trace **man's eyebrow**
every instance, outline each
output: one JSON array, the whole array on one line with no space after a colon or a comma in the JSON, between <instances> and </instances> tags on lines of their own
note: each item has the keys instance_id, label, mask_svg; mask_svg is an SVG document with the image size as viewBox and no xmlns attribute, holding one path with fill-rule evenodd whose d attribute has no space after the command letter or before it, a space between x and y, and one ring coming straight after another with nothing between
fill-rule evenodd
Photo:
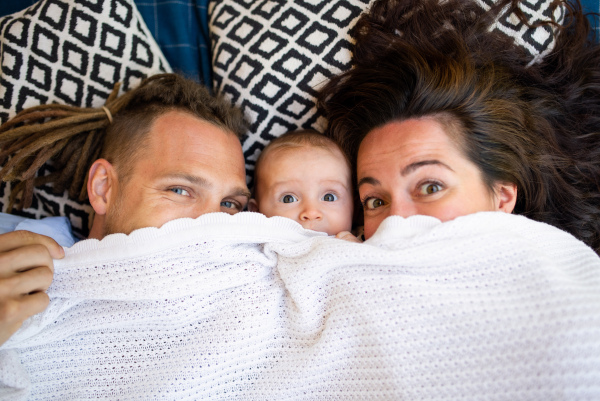
<instances>
[{"instance_id":1,"label":"man's eyebrow","mask_svg":"<svg viewBox=\"0 0 600 401\"><path fill-rule=\"evenodd\" d=\"M243 187L240 187L233 190L232 196L243 196L249 199L251 198L251 193L248 189Z\"/></svg>"},{"instance_id":2,"label":"man's eyebrow","mask_svg":"<svg viewBox=\"0 0 600 401\"><path fill-rule=\"evenodd\" d=\"M403 168L400 174L403 176L405 176L409 174L422 167L429 165L438 165L447 169L451 171L454 171L451 167L444 163L438 160L425 160L423 161L416 162L408 165Z\"/></svg>"},{"instance_id":3,"label":"man's eyebrow","mask_svg":"<svg viewBox=\"0 0 600 401\"><path fill-rule=\"evenodd\" d=\"M202 177L185 173L170 173L162 178L169 179L179 179L187 181L192 184L208 188L212 186L207 180Z\"/></svg>"}]
</instances>

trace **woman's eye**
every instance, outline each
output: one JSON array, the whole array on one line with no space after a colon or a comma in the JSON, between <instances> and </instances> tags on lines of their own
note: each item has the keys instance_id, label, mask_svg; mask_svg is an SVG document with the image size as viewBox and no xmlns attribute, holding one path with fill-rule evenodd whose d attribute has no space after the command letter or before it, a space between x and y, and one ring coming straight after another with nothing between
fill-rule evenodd
<instances>
[{"instance_id":1,"label":"woman's eye","mask_svg":"<svg viewBox=\"0 0 600 401\"><path fill-rule=\"evenodd\" d=\"M328 193L323 196L322 200L328 202L333 202L337 200L338 200L338 198L335 194L329 193Z\"/></svg>"},{"instance_id":2,"label":"woman's eye","mask_svg":"<svg viewBox=\"0 0 600 401\"><path fill-rule=\"evenodd\" d=\"M366 210L370 210L378 208L384 205L384 201L382 199L371 197L372 198L367 198L363 203L363 208Z\"/></svg>"},{"instance_id":3,"label":"woman's eye","mask_svg":"<svg viewBox=\"0 0 600 401\"><path fill-rule=\"evenodd\" d=\"M284 195L280 200L281 202L286 203L290 203L297 202L298 200L295 196L291 195L287 194L289 195Z\"/></svg>"},{"instance_id":4,"label":"woman's eye","mask_svg":"<svg viewBox=\"0 0 600 401\"><path fill-rule=\"evenodd\" d=\"M434 183L427 183L420 186L420 194L423 195L431 195L436 193L442 190L443 188L440 184Z\"/></svg>"},{"instance_id":5,"label":"woman's eye","mask_svg":"<svg viewBox=\"0 0 600 401\"><path fill-rule=\"evenodd\" d=\"M170 190L176 194L179 195L185 196L189 196L190 195L188 191L182 188L171 188Z\"/></svg>"}]
</instances>

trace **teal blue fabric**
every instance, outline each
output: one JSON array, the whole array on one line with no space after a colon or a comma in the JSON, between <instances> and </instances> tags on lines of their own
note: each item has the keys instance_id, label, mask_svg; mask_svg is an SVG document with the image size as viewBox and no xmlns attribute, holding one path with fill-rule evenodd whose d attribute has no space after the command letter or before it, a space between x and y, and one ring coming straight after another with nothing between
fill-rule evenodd
<instances>
[{"instance_id":1,"label":"teal blue fabric","mask_svg":"<svg viewBox=\"0 0 600 401\"><path fill-rule=\"evenodd\" d=\"M584 12L600 13L600 0L581 0ZM598 16L589 15L588 18L590 21L596 32L596 40L600 39L600 21Z\"/></svg>"},{"instance_id":2,"label":"teal blue fabric","mask_svg":"<svg viewBox=\"0 0 600 401\"><path fill-rule=\"evenodd\" d=\"M149 29L174 71L205 84L210 87L212 82L209 33L208 26L208 0L134 0L134 1ZM0 16L8 15L26 8L37 2L37 0L0 0Z\"/></svg>"},{"instance_id":3,"label":"teal blue fabric","mask_svg":"<svg viewBox=\"0 0 600 401\"><path fill-rule=\"evenodd\" d=\"M22 10L37 2L37 0L2 0L0 3L0 16L11 14Z\"/></svg>"},{"instance_id":4,"label":"teal blue fabric","mask_svg":"<svg viewBox=\"0 0 600 401\"><path fill-rule=\"evenodd\" d=\"M208 24L208 0L135 0L136 5L148 27L174 71L200 82L210 87L212 82L209 33Z\"/></svg>"}]
</instances>

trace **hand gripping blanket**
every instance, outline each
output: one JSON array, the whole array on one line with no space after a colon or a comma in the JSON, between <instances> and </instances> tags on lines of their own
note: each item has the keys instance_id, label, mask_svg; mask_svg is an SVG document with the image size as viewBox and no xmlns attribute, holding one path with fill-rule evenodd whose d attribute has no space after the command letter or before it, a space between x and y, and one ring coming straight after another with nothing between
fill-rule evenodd
<instances>
[{"instance_id":1,"label":"hand gripping blanket","mask_svg":"<svg viewBox=\"0 0 600 401\"><path fill-rule=\"evenodd\" d=\"M56 262L48 310L30 319L0 350L0 399L26 400L192 400L221 399L258 400L600 400L600 259L592 250L568 234L550 226L505 213L479 213L443 223L433 217L387 218L373 238L359 245L305 230L292 220L265 217L252 212L235 215L214 214L173 221L159 229L151 228L78 243L66 251L66 258Z\"/></svg>"}]
</instances>

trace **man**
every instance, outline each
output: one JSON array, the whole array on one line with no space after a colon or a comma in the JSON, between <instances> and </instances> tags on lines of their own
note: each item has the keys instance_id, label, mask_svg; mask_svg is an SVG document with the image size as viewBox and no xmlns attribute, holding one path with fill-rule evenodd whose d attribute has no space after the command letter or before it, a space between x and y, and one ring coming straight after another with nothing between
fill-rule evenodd
<instances>
[{"instance_id":1,"label":"man","mask_svg":"<svg viewBox=\"0 0 600 401\"><path fill-rule=\"evenodd\" d=\"M166 74L151 78L132 92L130 103L117 113L106 129L106 136L100 159L93 161L89 169L87 189L90 202L95 214L89 237L99 239L111 233L130 233L136 229L146 227L159 227L171 220L186 217L194 218L209 212L237 213L245 207L251 194L246 187L244 158L239 138L246 127L239 110L232 108L226 101L212 97L203 86L173 74ZM24 231L18 231L0 235L0 344L5 342L21 325L29 317L44 310L50 301L44 292L52 283L53 265L52 260L64 257L64 250L51 238Z\"/></svg>"}]
</instances>

